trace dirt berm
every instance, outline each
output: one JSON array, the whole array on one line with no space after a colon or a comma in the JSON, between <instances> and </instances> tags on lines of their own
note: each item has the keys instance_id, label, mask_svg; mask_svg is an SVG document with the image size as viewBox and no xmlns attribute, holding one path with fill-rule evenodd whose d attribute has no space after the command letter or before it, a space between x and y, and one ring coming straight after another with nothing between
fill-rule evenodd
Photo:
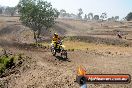
<instances>
[{"instance_id":1,"label":"dirt berm","mask_svg":"<svg viewBox=\"0 0 132 88\"><path fill-rule=\"evenodd\" d=\"M132 43L131 42L126 40L120 39L114 38L116 39L108 38L102 38L98 37L86 36L68 36L64 39L73 41L77 40L83 42L91 43L102 44L112 45L125 46L125 47L132 46Z\"/></svg>"}]
</instances>

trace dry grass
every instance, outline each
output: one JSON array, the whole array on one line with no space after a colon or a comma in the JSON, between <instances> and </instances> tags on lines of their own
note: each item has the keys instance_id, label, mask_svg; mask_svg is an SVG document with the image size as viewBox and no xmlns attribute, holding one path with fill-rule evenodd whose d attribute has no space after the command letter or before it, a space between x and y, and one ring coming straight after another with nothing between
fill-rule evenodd
<instances>
[{"instance_id":1,"label":"dry grass","mask_svg":"<svg viewBox=\"0 0 132 88\"><path fill-rule=\"evenodd\" d=\"M0 19L0 28L3 28L5 23L4 21Z\"/></svg>"},{"instance_id":2,"label":"dry grass","mask_svg":"<svg viewBox=\"0 0 132 88\"><path fill-rule=\"evenodd\" d=\"M64 44L65 45L67 50L74 50L72 51L77 50L86 50L91 52L92 51L96 52L94 53L99 53L104 55L108 54L117 56L118 55L124 55L128 56L132 54L131 51L132 53L132 48L130 47L123 47L111 45L102 44L88 43L76 41L65 41Z\"/></svg>"},{"instance_id":3,"label":"dry grass","mask_svg":"<svg viewBox=\"0 0 132 88\"><path fill-rule=\"evenodd\" d=\"M131 54L132 50L132 48L130 47L124 47L111 45L101 44L89 43L77 41L64 41L64 43L62 44L64 44L66 49L69 50L74 50L72 51L77 50L86 50L90 51L105 52L110 52L116 54L114 53L127 54ZM50 44L48 43L42 43L43 46L50 46Z\"/></svg>"},{"instance_id":4,"label":"dry grass","mask_svg":"<svg viewBox=\"0 0 132 88\"><path fill-rule=\"evenodd\" d=\"M19 21L19 17L0 17L0 20L2 20L6 22L9 22L7 21L11 22L15 21Z\"/></svg>"}]
</instances>

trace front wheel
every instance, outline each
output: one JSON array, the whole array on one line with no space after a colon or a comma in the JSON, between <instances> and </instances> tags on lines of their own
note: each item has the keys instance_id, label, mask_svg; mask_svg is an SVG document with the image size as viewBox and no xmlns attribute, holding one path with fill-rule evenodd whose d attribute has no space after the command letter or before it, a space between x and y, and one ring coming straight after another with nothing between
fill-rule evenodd
<instances>
[{"instance_id":1,"label":"front wheel","mask_svg":"<svg viewBox=\"0 0 132 88\"><path fill-rule=\"evenodd\" d=\"M62 50L61 55L61 57L67 59L67 51L66 50Z\"/></svg>"},{"instance_id":2,"label":"front wheel","mask_svg":"<svg viewBox=\"0 0 132 88\"><path fill-rule=\"evenodd\" d=\"M51 51L54 57L56 54L56 50L53 48L51 48Z\"/></svg>"}]
</instances>

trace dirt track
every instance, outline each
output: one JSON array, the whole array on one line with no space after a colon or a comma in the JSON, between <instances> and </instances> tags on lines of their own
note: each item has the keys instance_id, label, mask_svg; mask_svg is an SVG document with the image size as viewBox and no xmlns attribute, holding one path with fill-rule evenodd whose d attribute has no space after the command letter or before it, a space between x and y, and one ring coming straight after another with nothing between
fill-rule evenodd
<instances>
[{"instance_id":1,"label":"dirt track","mask_svg":"<svg viewBox=\"0 0 132 88\"><path fill-rule=\"evenodd\" d=\"M7 80L8 82L7 86L9 87L7 88L79 88L79 86L78 84L74 82L76 77L76 72L77 68L79 65L83 65L87 70L87 74L88 73L94 74L92 73L99 74L113 74L111 73L118 74L123 74L121 73L131 74L132 76L132 68L131 62L132 64L132 58L131 60L132 53L127 51L127 49L123 47L124 51L119 51L115 54L114 50L112 50L108 48L108 50L102 51L103 49L99 51L93 50L81 50L69 51L68 54L68 60L65 60L59 57L60 56L55 57L54 58L48 49L41 50L43 49L37 49L39 50L33 49L28 49L23 47L23 49L22 49L16 45L14 45L13 40L9 39L13 34L9 34L11 35L2 35L0 38L1 39L5 39L5 41L3 45L2 42L0 44L2 47L11 51L14 53L24 53L24 55L33 58L28 61L32 63L27 63L22 67L20 69L20 73L16 74L11 74L10 76L0 79L3 80ZM93 84L88 84L88 88L130 88L132 87L132 83L128 84L103 84L99 84L91 85ZM12 43L8 43L11 42L12 40ZM8 41L10 42L5 42Z\"/></svg>"}]
</instances>

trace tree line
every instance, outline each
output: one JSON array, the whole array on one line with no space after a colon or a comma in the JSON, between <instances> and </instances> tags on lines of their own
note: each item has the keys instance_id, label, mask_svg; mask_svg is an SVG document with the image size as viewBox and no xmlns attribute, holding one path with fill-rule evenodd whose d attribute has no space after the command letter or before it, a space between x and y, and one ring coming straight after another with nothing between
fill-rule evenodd
<instances>
[{"instance_id":1,"label":"tree line","mask_svg":"<svg viewBox=\"0 0 132 88\"><path fill-rule=\"evenodd\" d=\"M85 14L84 13L82 9L80 9L82 8L78 9L78 14L68 13L67 14L66 10L62 9L61 11L60 9L60 13L59 17L62 18L75 19L84 20L88 21L86 20L93 20L100 21L98 20L104 21L102 20L113 21L119 21L119 16L113 16L109 18L108 17L108 16L106 12L102 13L100 14L102 15L99 15L95 14L95 15L91 12L87 14ZM127 20L128 21L132 20L132 12L130 12L130 14L129 12L127 16L123 18L123 20ZM82 15L84 14L84 18Z\"/></svg>"},{"instance_id":2,"label":"tree line","mask_svg":"<svg viewBox=\"0 0 132 88\"><path fill-rule=\"evenodd\" d=\"M59 17L62 18L76 19L85 20L101 20L101 21L105 20L112 21L113 20L114 21L118 21L119 20L119 16L113 16L110 18L109 19L106 12L105 12L100 15L95 14L95 15L91 12L87 14L85 14L84 13L82 9L80 9L82 8L78 9L78 14L76 14L70 13L72 14L65 12L67 11L63 9L59 11L61 12L60 13ZM84 14L84 18L82 15Z\"/></svg>"},{"instance_id":3,"label":"tree line","mask_svg":"<svg viewBox=\"0 0 132 88\"><path fill-rule=\"evenodd\" d=\"M102 15L99 15L95 14L95 15L91 12L87 14L85 14L84 13L82 9L80 9L82 8L78 9L78 14L71 13L67 13L66 10L63 9L59 11L59 17L62 18L73 19L86 20L84 21L91 20L96 20L96 21L100 20L104 21L102 20L115 21L119 21L119 16L113 16L110 18L109 19L106 12L102 13L100 14ZM0 7L0 14L5 15L12 16L16 15L20 15L20 12L19 14L18 10L17 6L13 7L5 6L7 7L1 6ZM127 20L128 21L132 20L132 12L130 12L130 14L129 12L127 16L123 18L123 20ZM83 18L82 14L84 14L84 16Z\"/></svg>"},{"instance_id":4,"label":"tree line","mask_svg":"<svg viewBox=\"0 0 132 88\"><path fill-rule=\"evenodd\" d=\"M7 7L1 6L0 7L0 14L2 15L6 15L11 16L18 15L19 14L17 8L18 7L13 7L5 6Z\"/></svg>"}]
</instances>

